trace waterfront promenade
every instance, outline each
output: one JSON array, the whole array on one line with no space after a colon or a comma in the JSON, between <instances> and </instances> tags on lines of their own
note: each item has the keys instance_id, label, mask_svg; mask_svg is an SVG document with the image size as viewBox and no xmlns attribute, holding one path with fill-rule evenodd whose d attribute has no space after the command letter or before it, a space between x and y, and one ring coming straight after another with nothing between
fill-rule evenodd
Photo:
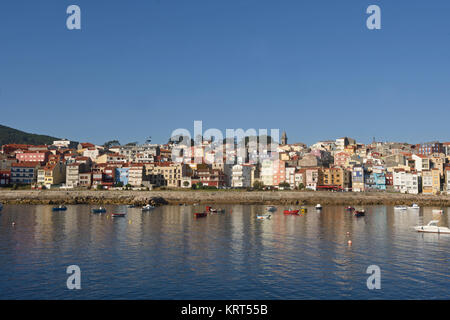
<instances>
[{"instance_id":1,"label":"waterfront promenade","mask_svg":"<svg viewBox=\"0 0 450 320\"><path fill-rule=\"evenodd\" d=\"M359 193L347 192L307 191L243 191L227 190L207 191L203 190L157 191L98 191L94 190L76 191L47 190L43 191L31 190L0 190L0 202L7 204L58 204L62 203L69 204L136 204L141 205L150 202L158 205L169 204L190 204L199 203L204 204L208 203L227 204L265 204L294 205L298 204L313 205L320 203L324 205L392 205L402 204L406 205L416 203L422 206L450 206L450 195L417 195L379 192Z\"/></svg>"}]
</instances>

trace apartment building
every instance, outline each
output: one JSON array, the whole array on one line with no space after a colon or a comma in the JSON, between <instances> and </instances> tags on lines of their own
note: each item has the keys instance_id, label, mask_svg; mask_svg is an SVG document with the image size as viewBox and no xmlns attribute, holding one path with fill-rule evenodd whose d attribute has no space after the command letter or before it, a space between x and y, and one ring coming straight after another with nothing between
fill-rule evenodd
<instances>
[{"instance_id":1,"label":"apartment building","mask_svg":"<svg viewBox=\"0 0 450 320\"><path fill-rule=\"evenodd\" d=\"M239 164L234 166L233 165L232 174L232 182L231 186L235 188L246 188L251 187L252 166L248 165L243 165Z\"/></svg>"}]
</instances>

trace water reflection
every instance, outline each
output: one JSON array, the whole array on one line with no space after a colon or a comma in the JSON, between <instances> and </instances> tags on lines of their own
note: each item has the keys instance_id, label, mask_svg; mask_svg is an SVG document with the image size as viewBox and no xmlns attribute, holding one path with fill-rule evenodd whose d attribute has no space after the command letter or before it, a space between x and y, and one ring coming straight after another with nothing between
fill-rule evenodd
<instances>
[{"instance_id":1,"label":"water reflection","mask_svg":"<svg viewBox=\"0 0 450 320\"><path fill-rule=\"evenodd\" d=\"M449 299L449 259L450 235L417 234L412 227L438 218L443 226L449 226L448 209L436 217L431 208L401 211L385 206L367 206L365 217L356 218L341 206L326 206L319 213L312 206L301 216L283 215L284 206L278 206L270 220L257 220L255 215L265 213L265 206L233 205L223 206L227 212L194 219L194 212L202 211L204 206L166 206L147 212L124 206L106 206L108 214L92 214L90 205L69 206L66 212L52 212L51 206L23 206L5 206L0 219L0 298L19 299L128 298L133 299L375 299L424 299ZM76 292L67 290L65 268L72 264L80 265L83 276L83 290ZM373 264L379 265L382 271L382 290L376 292L366 289L367 267ZM111 218L111 212L128 212L125 218Z\"/></svg>"}]
</instances>

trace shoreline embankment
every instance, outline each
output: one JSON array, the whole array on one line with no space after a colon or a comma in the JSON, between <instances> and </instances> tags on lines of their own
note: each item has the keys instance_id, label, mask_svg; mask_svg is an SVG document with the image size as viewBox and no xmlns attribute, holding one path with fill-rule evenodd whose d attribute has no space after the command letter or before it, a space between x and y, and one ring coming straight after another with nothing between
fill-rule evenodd
<instances>
[{"instance_id":1,"label":"shoreline embankment","mask_svg":"<svg viewBox=\"0 0 450 320\"><path fill-rule=\"evenodd\" d=\"M0 190L0 201L4 204L130 204L143 205L149 203L156 205L173 204L171 205L184 204L261 204L294 205L314 205L318 203L325 205L410 205L415 202L421 206L450 206L450 195L415 195L395 193L376 192L358 193L349 192L305 191L235 191L231 190L201 191L188 190L176 191L169 190L161 191L107 191L87 190L83 191L49 190Z\"/></svg>"}]
</instances>

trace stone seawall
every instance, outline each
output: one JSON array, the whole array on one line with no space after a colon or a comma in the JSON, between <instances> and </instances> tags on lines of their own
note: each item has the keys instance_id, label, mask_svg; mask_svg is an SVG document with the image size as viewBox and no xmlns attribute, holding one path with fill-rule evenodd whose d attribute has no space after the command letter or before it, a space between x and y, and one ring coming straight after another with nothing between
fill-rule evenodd
<instances>
[{"instance_id":1,"label":"stone seawall","mask_svg":"<svg viewBox=\"0 0 450 320\"><path fill-rule=\"evenodd\" d=\"M380 204L393 205L401 204L406 205L416 203L422 206L450 206L450 196L444 195L409 195L393 193L356 193L346 192L276 191L257 192L233 191L194 191L190 190L182 191L96 191L92 190L82 191L57 191L47 190L43 191L27 190L0 190L0 202L7 204L130 204L142 205L150 202L155 205L172 204L191 204L195 203L208 204L276 204L285 205L297 204L314 205L318 203L325 205L376 205Z\"/></svg>"}]
</instances>

